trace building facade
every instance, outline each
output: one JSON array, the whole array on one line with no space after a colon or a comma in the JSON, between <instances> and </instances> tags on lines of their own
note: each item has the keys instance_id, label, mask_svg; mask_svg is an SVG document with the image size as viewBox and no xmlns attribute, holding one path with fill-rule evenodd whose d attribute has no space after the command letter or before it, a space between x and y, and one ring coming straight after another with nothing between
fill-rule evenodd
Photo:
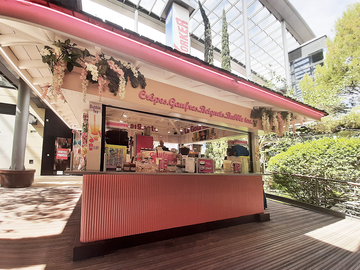
<instances>
[{"instance_id":1,"label":"building facade","mask_svg":"<svg viewBox=\"0 0 360 270\"><path fill-rule=\"evenodd\" d=\"M313 77L317 65L323 65L326 49L326 35L311 40L296 49L289 52L290 71L291 77L291 86L295 91L296 96L298 100L302 100L302 95L301 90L299 87L299 82L301 81L305 74L307 74L311 77Z\"/></svg>"}]
</instances>

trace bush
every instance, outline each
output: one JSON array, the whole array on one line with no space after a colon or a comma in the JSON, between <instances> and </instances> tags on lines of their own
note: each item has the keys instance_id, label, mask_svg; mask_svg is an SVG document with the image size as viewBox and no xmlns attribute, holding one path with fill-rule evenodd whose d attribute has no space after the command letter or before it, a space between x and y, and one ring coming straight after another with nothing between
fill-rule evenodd
<instances>
[{"instance_id":1,"label":"bush","mask_svg":"<svg viewBox=\"0 0 360 270\"><path fill-rule=\"evenodd\" d=\"M269 161L268 167L269 171L320 177L349 181L355 181L360 178L360 138L341 138L337 139L329 138L323 138L321 139L312 141L308 141L290 147L287 151L273 157Z\"/></svg>"},{"instance_id":2,"label":"bush","mask_svg":"<svg viewBox=\"0 0 360 270\"><path fill-rule=\"evenodd\" d=\"M292 146L286 151L270 159L268 166L268 171L292 174L320 177L331 179L358 182L360 178L360 138L341 138L337 139L331 138L323 138L318 140L308 141ZM318 184L311 179L275 174L273 178L276 188L285 191L295 198L302 201L313 203L319 198L340 198L345 191L337 189L335 183L323 181Z\"/></svg>"}]
</instances>

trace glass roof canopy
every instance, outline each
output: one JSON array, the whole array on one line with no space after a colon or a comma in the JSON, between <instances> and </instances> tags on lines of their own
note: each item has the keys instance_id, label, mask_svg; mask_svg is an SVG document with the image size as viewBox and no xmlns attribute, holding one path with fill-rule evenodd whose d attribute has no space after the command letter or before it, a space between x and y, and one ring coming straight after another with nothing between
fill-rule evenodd
<instances>
[{"instance_id":1,"label":"glass roof canopy","mask_svg":"<svg viewBox=\"0 0 360 270\"><path fill-rule=\"evenodd\" d=\"M259 0L200 0L210 21L212 32L212 41L215 48L221 52L222 26L222 14L225 9L228 26L230 53L231 57L240 64L245 65L245 47L243 23L242 1L247 1L248 13L248 20L250 51L250 63L252 71L268 79L270 78L270 72L273 72L285 79L285 70L281 24ZM127 15L122 16L119 11L134 12L136 8L142 13L164 24L164 19L161 15L166 5L167 0L125 0L121 1L111 0L106 1L96 0L82 0L84 11L104 19L120 25L123 27L134 31L134 17ZM191 1L195 8L194 12L190 15L189 28L190 34L192 38L201 42L204 40L204 25L197 2ZM139 26L138 33L142 35L165 44L165 34L160 32L155 35L145 25ZM287 41L288 51L295 49L300 45L292 35L287 31ZM116 19L111 19L109 14L115 10L109 6L109 2L113 4L124 7L117 10L118 14ZM203 60L203 53L192 48L190 54ZM221 63L215 59L214 65L221 66ZM90 4L96 2L100 5L95 7ZM244 76L233 70L232 72L238 75ZM107 5L110 10L104 7L104 1Z\"/></svg>"}]
</instances>

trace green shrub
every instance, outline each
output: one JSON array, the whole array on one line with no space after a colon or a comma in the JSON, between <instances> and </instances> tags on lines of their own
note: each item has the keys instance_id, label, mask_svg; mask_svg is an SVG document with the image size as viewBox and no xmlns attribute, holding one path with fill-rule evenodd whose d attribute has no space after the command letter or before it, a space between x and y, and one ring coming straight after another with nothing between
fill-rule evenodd
<instances>
[{"instance_id":1,"label":"green shrub","mask_svg":"<svg viewBox=\"0 0 360 270\"><path fill-rule=\"evenodd\" d=\"M360 138L340 138L338 139L326 138L312 141L308 141L292 146L285 152L281 153L270 159L268 167L269 171L314 176L347 181L355 181L360 178Z\"/></svg>"},{"instance_id":2,"label":"green shrub","mask_svg":"<svg viewBox=\"0 0 360 270\"><path fill-rule=\"evenodd\" d=\"M337 139L329 138L323 138L318 140L304 142L290 147L287 151L275 156L270 159L268 166L268 171L292 174L321 177L331 179L358 182L360 181L360 138L341 138ZM339 188L337 184L332 182L322 181L318 182L307 178L275 174L273 178L274 186L272 187L285 191L293 197L299 200L311 203L315 203L318 199L325 198L339 198L348 191ZM327 203L328 205L333 203Z\"/></svg>"}]
</instances>

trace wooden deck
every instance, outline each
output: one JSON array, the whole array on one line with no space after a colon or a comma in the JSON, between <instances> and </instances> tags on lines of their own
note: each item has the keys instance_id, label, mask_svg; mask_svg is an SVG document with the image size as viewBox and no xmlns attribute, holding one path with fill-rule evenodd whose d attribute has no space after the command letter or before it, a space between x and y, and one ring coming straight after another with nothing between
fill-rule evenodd
<instances>
[{"instance_id":1,"label":"wooden deck","mask_svg":"<svg viewBox=\"0 0 360 270\"><path fill-rule=\"evenodd\" d=\"M79 225L80 215L80 202L77 203L62 232L57 233L55 229L61 227L60 222L65 216L55 216L37 220L35 215L44 216L44 212L34 214L33 226L28 235L24 234L20 237L12 237L14 232L1 230L3 224L12 225L8 214L17 210L17 216L21 217L20 208L29 210L30 206L10 209L4 202L4 196L0 196L0 234L0 269L22 268L27 269L203 269L360 269L360 224L359 220L342 219L269 200L267 212L271 212L271 221L260 223L251 223L188 236L121 250L103 257L99 257L77 262L72 262L72 246ZM54 211L45 213L62 212L66 209L73 209L79 194L79 187L71 187L61 195L66 196L67 204L62 205L54 203L45 205L34 196L31 201L36 201L36 209L42 206ZM25 230L24 223L13 223L13 229L19 231ZM0 194L8 194L7 190L1 189ZM63 189L53 188L52 193ZM60 221L51 223L51 218ZM46 196L46 192L42 191L41 196ZM48 232L54 230L54 235Z\"/></svg>"}]
</instances>

